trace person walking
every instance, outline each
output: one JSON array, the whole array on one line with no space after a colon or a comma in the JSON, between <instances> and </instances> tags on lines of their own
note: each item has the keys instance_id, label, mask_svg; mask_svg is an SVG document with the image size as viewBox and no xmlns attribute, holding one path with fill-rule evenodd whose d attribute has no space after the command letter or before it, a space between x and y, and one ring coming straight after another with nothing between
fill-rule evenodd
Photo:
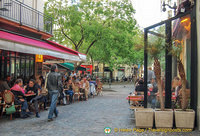
<instances>
[{"instance_id":1,"label":"person walking","mask_svg":"<svg viewBox=\"0 0 200 136\"><path fill-rule=\"evenodd\" d=\"M62 91L62 84L61 75L62 74L58 73L58 70L57 65L52 65L51 67L51 71L48 76L47 81L47 87L49 95L50 95L51 101L48 117L48 121L53 121L53 115L54 113L57 118L58 115L58 110L56 109L56 105L59 93L59 91Z\"/></svg>"}]
</instances>

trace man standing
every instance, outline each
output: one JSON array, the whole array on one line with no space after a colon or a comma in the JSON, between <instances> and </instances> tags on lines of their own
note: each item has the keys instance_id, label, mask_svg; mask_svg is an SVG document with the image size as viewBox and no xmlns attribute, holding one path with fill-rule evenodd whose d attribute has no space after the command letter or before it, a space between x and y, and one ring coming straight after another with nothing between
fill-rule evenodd
<instances>
[{"instance_id":1,"label":"man standing","mask_svg":"<svg viewBox=\"0 0 200 136\"><path fill-rule=\"evenodd\" d=\"M154 72L150 66L148 69L148 72L147 83L150 84L152 79L155 79L155 75Z\"/></svg>"},{"instance_id":2,"label":"man standing","mask_svg":"<svg viewBox=\"0 0 200 136\"><path fill-rule=\"evenodd\" d=\"M52 65L51 67L51 71L48 76L47 81L47 88L51 99L51 103L48 116L48 121L53 121L53 112L57 118L58 115L58 112L56 108L57 98L58 100L59 91L62 90L62 83L61 76L58 72L58 70L57 65Z\"/></svg>"}]
</instances>

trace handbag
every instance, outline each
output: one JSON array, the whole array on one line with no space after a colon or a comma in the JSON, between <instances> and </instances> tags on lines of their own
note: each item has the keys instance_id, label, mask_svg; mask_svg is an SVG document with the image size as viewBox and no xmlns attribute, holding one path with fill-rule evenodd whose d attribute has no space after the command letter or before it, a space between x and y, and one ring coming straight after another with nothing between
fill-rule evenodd
<instances>
[{"instance_id":1,"label":"handbag","mask_svg":"<svg viewBox=\"0 0 200 136\"><path fill-rule=\"evenodd\" d=\"M6 114L12 114L16 112L15 105L11 105L11 106L6 108Z\"/></svg>"},{"instance_id":2,"label":"handbag","mask_svg":"<svg viewBox=\"0 0 200 136\"><path fill-rule=\"evenodd\" d=\"M45 80L45 84L43 89L42 90L41 94L44 96L48 95L48 91L47 87L46 89L47 85L48 73Z\"/></svg>"}]
</instances>

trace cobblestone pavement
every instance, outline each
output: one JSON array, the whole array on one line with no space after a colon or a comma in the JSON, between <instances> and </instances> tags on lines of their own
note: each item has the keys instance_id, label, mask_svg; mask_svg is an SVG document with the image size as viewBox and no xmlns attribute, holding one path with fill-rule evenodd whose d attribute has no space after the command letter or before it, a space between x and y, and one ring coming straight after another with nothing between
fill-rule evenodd
<instances>
[{"instance_id":1,"label":"cobblestone pavement","mask_svg":"<svg viewBox=\"0 0 200 136\"><path fill-rule=\"evenodd\" d=\"M104 90L103 96L96 96L95 98L91 98L87 101L80 102L76 102L70 105L64 106L58 106L59 115L56 119L55 117L53 122L48 122L47 119L48 111L42 111L40 114L41 117L39 119L34 117L26 119L15 119L11 121L6 118L0 119L0 136L105 136L104 129L106 127L111 127L111 134L106 134L113 136L133 136L142 135L146 136L163 135L176 135L174 136L181 135L188 135L192 136L196 135L200 135L200 131L196 131L185 133L173 133L155 132L147 131L142 133L140 132L114 132L114 128L128 128L132 129L135 128L135 123L133 111L129 110L129 106L126 99L125 99L129 92L133 89L133 85L113 85L110 90L109 86L104 86L105 92Z\"/></svg>"}]
</instances>

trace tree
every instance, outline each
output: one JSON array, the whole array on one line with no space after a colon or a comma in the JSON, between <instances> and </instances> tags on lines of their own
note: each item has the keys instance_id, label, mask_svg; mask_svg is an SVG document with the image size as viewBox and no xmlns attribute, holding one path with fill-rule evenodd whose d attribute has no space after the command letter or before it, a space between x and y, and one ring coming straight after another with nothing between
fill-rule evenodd
<instances>
[{"instance_id":1,"label":"tree","mask_svg":"<svg viewBox=\"0 0 200 136\"><path fill-rule=\"evenodd\" d=\"M183 50L183 43L181 42L177 42L175 39L173 44L172 47L167 46L167 48L169 52L171 55L176 57L177 58L178 70L179 74L181 78L182 88L181 86L182 101L181 106L182 110L186 110L188 104L187 99L188 96L186 96L186 89L187 91L186 86L187 83L185 70L182 60L181 61L180 56Z\"/></svg>"},{"instance_id":2,"label":"tree","mask_svg":"<svg viewBox=\"0 0 200 136\"><path fill-rule=\"evenodd\" d=\"M159 95L160 103L162 112L165 109L164 104L163 92L161 76L161 69L160 60L159 60L161 57L162 53L165 49L165 44L163 38L159 37L158 37L151 43L149 43L148 48L147 50L151 58L152 57L154 60L154 71L156 78L157 84Z\"/></svg>"},{"instance_id":3,"label":"tree","mask_svg":"<svg viewBox=\"0 0 200 136\"><path fill-rule=\"evenodd\" d=\"M141 58L142 51L138 52L134 52L134 46L135 42L134 37L139 34L139 32L136 21L134 18L135 11L132 6L130 0L112 1L105 0L101 1L83 0L80 1L80 4L71 6L69 6L67 0L48 0L45 4L45 13L53 18L54 29L53 33L54 37L50 38L64 45L68 45L77 51L78 51L90 56L93 60L108 64L112 67L117 64L124 63L132 63L137 59L137 55L139 55L141 63Z\"/></svg>"}]
</instances>

